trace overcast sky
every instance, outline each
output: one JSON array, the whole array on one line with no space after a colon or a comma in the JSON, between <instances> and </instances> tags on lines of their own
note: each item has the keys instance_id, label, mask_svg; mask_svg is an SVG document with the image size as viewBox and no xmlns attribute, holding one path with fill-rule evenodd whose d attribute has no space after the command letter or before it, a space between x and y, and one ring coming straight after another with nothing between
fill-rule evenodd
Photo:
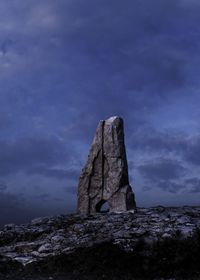
<instances>
[{"instance_id":1,"label":"overcast sky","mask_svg":"<svg viewBox=\"0 0 200 280\"><path fill-rule=\"evenodd\" d=\"M0 0L0 7L0 138L0 224L15 222L25 222L36 216L74 212L76 207L76 191L79 174L85 162L96 127L100 119L105 119L113 115L118 115L124 118L130 181L136 196L137 206L199 204L200 196L200 65L200 4L199 0L54 0Z\"/></svg>"}]
</instances>

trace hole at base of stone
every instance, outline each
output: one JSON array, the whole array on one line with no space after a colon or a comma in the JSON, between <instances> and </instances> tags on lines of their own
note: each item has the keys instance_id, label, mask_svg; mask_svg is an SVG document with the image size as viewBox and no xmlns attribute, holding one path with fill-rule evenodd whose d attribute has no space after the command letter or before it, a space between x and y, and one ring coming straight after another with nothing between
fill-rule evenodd
<instances>
[{"instance_id":1,"label":"hole at base of stone","mask_svg":"<svg viewBox=\"0 0 200 280\"><path fill-rule=\"evenodd\" d=\"M109 205L107 201L105 200L101 200L101 201L97 203L96 208L96 212L99 213L108 213L109 211Z\"/></svg>"}]
</instances>

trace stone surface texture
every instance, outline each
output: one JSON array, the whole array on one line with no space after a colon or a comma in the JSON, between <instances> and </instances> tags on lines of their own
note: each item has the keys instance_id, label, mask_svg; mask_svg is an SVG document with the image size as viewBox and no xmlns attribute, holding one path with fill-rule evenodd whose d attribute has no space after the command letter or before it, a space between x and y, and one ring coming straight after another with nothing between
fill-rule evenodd
<instances>
[{"instance_id":1,"label":"stone surface texture","mask_svg":"<svg viewBox=\"0 0 200 280\"><path fill-rule=\"evenodd\" d=\"M128 210L135 209L136 206L133 192L129 184L127 160L124 139L123 119L119 117L112 117L104 121L100 121L98 126L89 152L88 159L80 177L78 189L78 212L85 215L94 214L101 211L102 205L106 202L108 203L110 212L123 212Z\"/></svg>"},{"instance_id":2,"label":"stone surface texture","mask_svg":"<svg viewBox=\"0 0 200 280\"><path fill-rule=\"evenodd\" d=\"M58 256L64 254L68 255L73 254L80 248L87 248L97 244L108 242L119 245L122 250L133 253L137 245L142 240L148 245L160 240L171 239L178 234L182 238L187 238L192 235L198 229L200 229L200 207L181 207L165 208L160 206L152 208L139 208L134 214L130 211L122 213L109 213L86 216L76 214L68 215L61 215L53 217L47 217L35 219L29 224L23 225L16 225L12 224L6 225L0 231L0 264L7 263L12 260L24 266L44 260L46 262L52 257Z\"/></svg>"}]
</instances>

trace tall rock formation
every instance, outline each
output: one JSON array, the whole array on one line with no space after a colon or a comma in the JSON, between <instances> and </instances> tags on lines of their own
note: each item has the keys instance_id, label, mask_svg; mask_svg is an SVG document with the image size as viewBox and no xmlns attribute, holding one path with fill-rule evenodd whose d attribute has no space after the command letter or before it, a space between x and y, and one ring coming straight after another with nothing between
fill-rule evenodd
<instances>
[{"instance_id":1,"label":"tall rock formation","mask_svg":"<svg viewBox=\"0 0 200 280\"><path fill-rule=\"evenodd\" d=\"M91 146L87 162L81 174L78 189L78 212L85 215L94 214L100 212L103 205L107 202L110 212L122 212L136 208L136 205L133 192L129 184L128 169L124 139L124 135L123 122L122 118L116 116L100 122L97 128L95 136Z\"/></svg>"}]
</instances>

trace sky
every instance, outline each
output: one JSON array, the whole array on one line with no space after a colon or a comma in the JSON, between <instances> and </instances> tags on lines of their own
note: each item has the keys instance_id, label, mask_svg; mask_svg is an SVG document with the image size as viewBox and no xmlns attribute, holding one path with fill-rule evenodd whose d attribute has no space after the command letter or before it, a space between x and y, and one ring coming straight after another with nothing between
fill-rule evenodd
<instances>
[{"instance_id":1,"label":"sky","mask_svg":"<svg viewBox=\"0 0 200 280\"><path fill-rule=\"evenodd\" d=\"M72 0L0 0L0 7L0 138L0 225L7 223L24 223L35 217L76 212L76 197L79 174L84 165L99 120L118 114L124 119L126 144L130 182L136 197L138 207L147 207L157 205L171 206L192 205L199 205L200 195L200 78L200 4L199 0Z\"/></svg>"}]
</instances>

